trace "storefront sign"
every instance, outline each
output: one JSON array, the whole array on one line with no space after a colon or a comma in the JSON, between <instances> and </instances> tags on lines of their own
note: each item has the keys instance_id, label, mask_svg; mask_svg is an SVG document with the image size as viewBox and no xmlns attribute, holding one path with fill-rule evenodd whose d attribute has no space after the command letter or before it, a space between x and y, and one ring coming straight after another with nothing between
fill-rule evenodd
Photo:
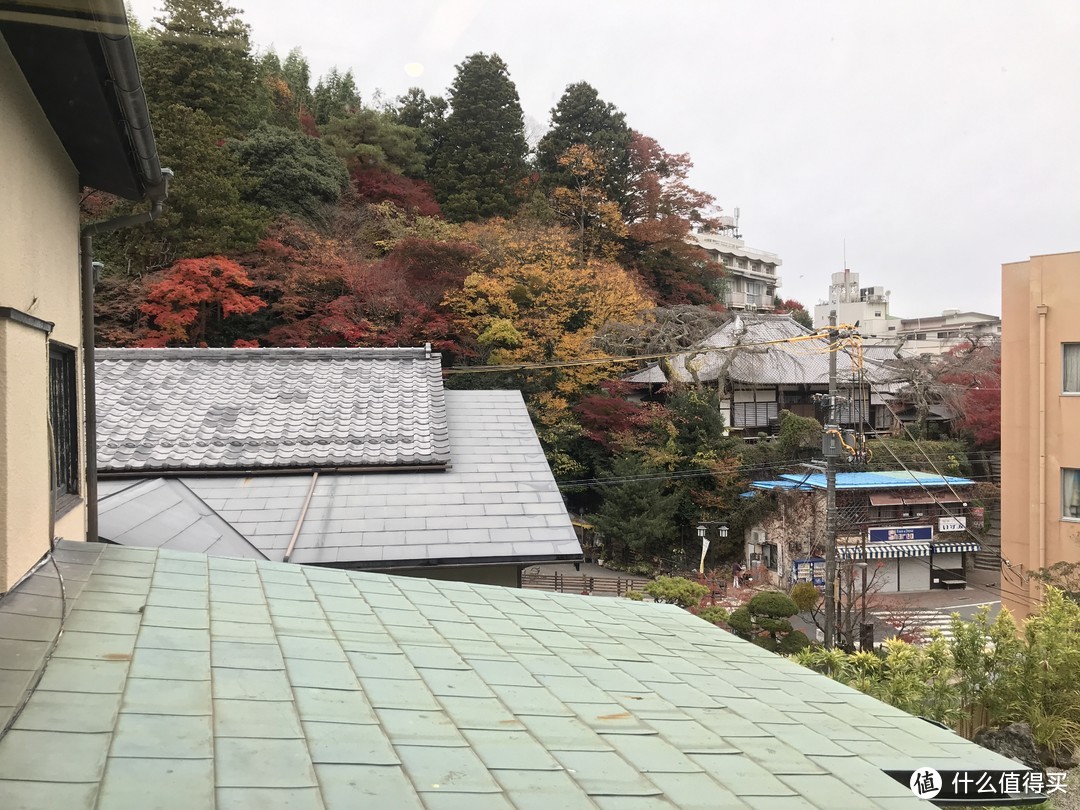
<instances>
[{"instance_id":1,"label":"storefront sign","mask_svg":"<svg viewBox=\"0 0 1080 810\"><path fill-rule=\"evenodd\" d=\"M966 518L962 516L957 517L951 517L939 518L938 523L938 532L947 532L964 531L966 528Z\"/></svg>"},{"instance_id":2,"label":"storefront sign","mask_svg":"<svg viewBox=\"0 0 1080 810\"><path fill-rule=\"evenodd\" d=\"M933 526L906 526L902 527L890 527L872 528L867 531L870 542L896 542L929 541L933 539Z\"/></svg>"},{"instance_id":3,"label":"storefront sign","mask_svg":"<svg viewBox=\"0 0 1080 810\"><path fill-rule=\"evenodd\" d=\"M977 530L983 530L985 518L985 509L981 507L976 507L971 509L971 516L973 528Z\"/></svg>"}]
</instances>

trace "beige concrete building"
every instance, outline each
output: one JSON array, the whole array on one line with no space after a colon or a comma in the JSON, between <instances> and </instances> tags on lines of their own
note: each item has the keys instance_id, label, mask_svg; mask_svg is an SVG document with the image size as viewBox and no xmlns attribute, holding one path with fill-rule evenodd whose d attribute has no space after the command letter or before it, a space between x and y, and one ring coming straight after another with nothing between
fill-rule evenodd
<instances>
[{"instance_id":1,"label":"beige concrete building","mask_svg":"<svg viewBox=\"0 0 1080 810\"><path fill-rule=\"evenodd\" d=\"M1019 616L1027 615L1040 597L1039 584L1030 581L1028 574L1061 561L1080 562L1080 252L1035 256L1026 261L1004 264L1002 271L1003 328L1002 335L1002 592L1004 603Z\"/></svg>"},{"instance_id":2,"label":"beige concrete building","mask_svg":"<svg viewBox=\"0 0 1080 810\"><path fill-rule=\"evenodd\" d=\"M49 550L51 537L84 540L94 521L86 506L88 494L86 429L87 405L85 331L88 327L85 302L92 294L93 272L89 255L80 256L80 189L89 186L137 201L162 180L142 91L119 90L140 86L122 1L94 3L74 1L58 17L43 4L14 15L0 15L0 172L0 193L6 203L0 221L0 594L6 591Z\"/></svg>"}]
</instances>

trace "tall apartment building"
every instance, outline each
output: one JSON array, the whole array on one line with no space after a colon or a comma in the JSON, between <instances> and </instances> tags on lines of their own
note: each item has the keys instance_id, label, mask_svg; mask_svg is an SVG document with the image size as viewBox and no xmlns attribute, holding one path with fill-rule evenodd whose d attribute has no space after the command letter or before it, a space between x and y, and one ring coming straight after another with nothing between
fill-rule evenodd
<instances>
[{"instance_id":1,"label":"tall apartment building","mask_svg":"<svg viewBox=\"0 0 1080 810\"><path fill-rule=\"evenodd\" d=\"M687 239L707 251L713 259L722 263L727 273L728 288L724 302L731 310L750 311L772 311L774 298L781 284L777 269L783 262L777 254L748 247L732 226L732 233L707 232L697 231L690 233Z\"/></svg>"},{"instance_id":2,"label":"tall apartment building","mask_svg":"<svg viewBox=\"0 0 1080 810\"><path fill-rule=\"evenodd\" d=\"M894 337L900 320L889 316L889 293L882 286L860 287L859 273L846 269L832 274L828 298L814 307L814 324L817 329L829 325L829 314L835 311L837 324L858 324L861 335L873 337Z\"/></svg>"},{"instance_id":3,"label":"tall apartment building","mask_svg":"<svg viewBox=\"0 0 1080 810\"><path fill-rule=\"evenodd\" d=\"M1002 270L1003 331L1001 340L1002 354L1002 599L1015 615L1026 616L1041 598L1041 588L1027 575L1060 562L1080 562L1080 283L1080 252L1035 256L1026 261L1004 264Z\"/></svg>"}]
</instances>

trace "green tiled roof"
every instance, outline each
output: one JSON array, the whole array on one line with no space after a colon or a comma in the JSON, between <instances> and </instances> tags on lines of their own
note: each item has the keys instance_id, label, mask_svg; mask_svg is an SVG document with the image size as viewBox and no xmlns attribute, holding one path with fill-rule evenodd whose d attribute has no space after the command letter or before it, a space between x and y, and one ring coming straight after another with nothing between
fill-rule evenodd
<instances>
[{"instance_id":1,"label":"green tiled roof","mask_svg":"<svg viewBox=\"0 0 1080 810\"><path fill-rule=\"evenodd\" d=\"M67 614L63 633L41 674L61 614L59 580L49 564L0 602L0 727L7 725L26 695L29 699L0 743L0 792L4 809L37 808L407 808L811 808L927 807L881 769L1017 768L1016 763L746 643L675 607L152 550L63 542L55 556L65 581Z\"/></svg>"}]
</instances>

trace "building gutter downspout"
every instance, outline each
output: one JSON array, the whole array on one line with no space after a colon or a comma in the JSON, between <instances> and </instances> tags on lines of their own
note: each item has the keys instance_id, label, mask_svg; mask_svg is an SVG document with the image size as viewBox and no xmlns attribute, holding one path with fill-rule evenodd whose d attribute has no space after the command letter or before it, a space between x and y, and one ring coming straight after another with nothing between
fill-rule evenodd
<instances>
[{"instance_id":1,"label":"building gutter downspout","mask_svg":"<svg viewBox=\"0 0 1080 810\"><path fill-rule=\"evenodd\" d=\"M86 507L86 541L98 542L96 403L94 289L96 283L92 249L93 235L149 222L159 215L168 192L168 182L171 172L164 170L159 190L150 190L151 207L148 211L88 225L81 230L80 239L81 291L84 396Z\"/></svg>"},{"instance_id":2,"label":"building gutter downspout","mask_svg":"<svg viewBox=\"0 0 1080 810\"><path fill-rule=\"evenodd\" d=\"M1047 456L1046 402L1047 398L1046 386L1047 382L1046 365L1046 321L1049 307L1044 303L1041 266L1039 276L1039 303L1036 308L1039 322L1039 411L1038 426L1039 458L1039 490L1038 541L1039 545L1038 558L1038 570L1046 569L1046 557L1047 481L1046 462Z\"/></svg>"},{"instance_id":3,"label":"building gutter downspout","mask_svg":"<svg viewBox=\"0 0 1080 810\"><path fill-rule=\"evenodd\" d=\"M100 26L99 40L107 67L109 80L118 103L136 170L151 207L147 212L123 216L84 226L80 233L80 252L84 394L86 501L86 541L98 542L97 471L94 300L95 274L92 251L92 238L95 234L143 224L157 218L168 195L168 186L173 172L161 167L146 98L125 12L112 7L120 4L105 0L98 2L91 1L91 11ZM117 25L117 16L123 25Z\"/></svg>"}]
</instances>

